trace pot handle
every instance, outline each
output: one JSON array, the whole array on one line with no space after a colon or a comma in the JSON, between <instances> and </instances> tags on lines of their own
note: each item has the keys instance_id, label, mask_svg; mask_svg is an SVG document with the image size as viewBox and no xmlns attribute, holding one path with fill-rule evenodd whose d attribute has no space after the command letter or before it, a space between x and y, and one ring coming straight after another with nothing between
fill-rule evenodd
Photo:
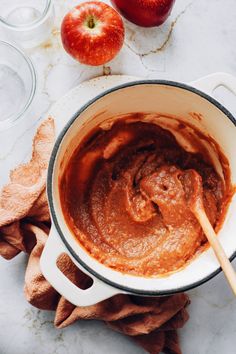
<instances>
[{"instance_id":1,"label":"pot handle","mask_svg":"<svg viewBox=\"0 0 236 354\"><path fill-rule=\"evenodd\" d=\"M223 86L236 95L236 77L230 74L222 72L218 72L220 73L214 73L204 77L191 83L192 86L212 96L215 89L220 86Z\"/></svg>"},{"instance_id":2,"label":"pot handle","mask_svg":"<svg viewBox=\"0 0 236 354\"><path fill-rule=\"evenodd\" d=\"M60 270L57 266L57 259L63 252L69 255L65 247L62 242L59 238L55 229L53 225L49 236L40 259L40 267L43 275L54 288L64 297L70 302L76 306L83 307L93 305L97 303L113 296L119 293L122 293L122 291L112 287L99 280L94 276L89 273L80 265L79 269L93 279L93 283L91 287L85 290L79 288L68 279Z\"/></svg>"}]
</instances>

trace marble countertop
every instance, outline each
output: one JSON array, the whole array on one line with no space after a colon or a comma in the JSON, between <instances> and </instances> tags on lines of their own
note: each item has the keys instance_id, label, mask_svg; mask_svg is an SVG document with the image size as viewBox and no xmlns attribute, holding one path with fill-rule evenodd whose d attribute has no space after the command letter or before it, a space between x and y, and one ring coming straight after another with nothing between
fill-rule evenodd
<instances>
[{"instance_id":1,"label":"marble countertop","mask_svg":"<svg viewBox=\"0 0 236 354\"><path fill-rule=\"evenodd\" d=\"M61 18L68 8L79 3L80 1L55 0L56 18L51 38L38 47L28 51L37 70L38 83L37 96L29 112L17 125L5 132L0 132L0 185L7 183L9 171L18 164L29 159L31 151L31 141L37 126L44 117L50 106L68 91L83 81L90 78L108 73L133 75L147 78L170 79L183 82L189 82L213 72L224 71L236 75L236 27L235 23L236 5L235 0L210 0L177 0L171 16L165 24L158 28L150 29L143 29L126 22L126 34L125 45L117 58L104 67L91 68L79 64L66 55L60 45L59 26ZM140 354L145 353L127 338L112 331L103 324L95 321L83 321L63 330L56 330L53 326L53 313L37 310L27 303L23 295L24 271L27 260L25 255L21 254L10 262L0 259L1 284L0 289L0 354L102 354L106 353L113 354ZM190 321L180 332L183 354L234 354L236 350L236 303L222 273L208 283L190 292L191 304L189 308ZM225 105L232 113L236 114L236 104L235 97L224 89L215 90L215 97ZM0 39L4 39L4 34L0 28Z\"/></svg>"}]
</instances>

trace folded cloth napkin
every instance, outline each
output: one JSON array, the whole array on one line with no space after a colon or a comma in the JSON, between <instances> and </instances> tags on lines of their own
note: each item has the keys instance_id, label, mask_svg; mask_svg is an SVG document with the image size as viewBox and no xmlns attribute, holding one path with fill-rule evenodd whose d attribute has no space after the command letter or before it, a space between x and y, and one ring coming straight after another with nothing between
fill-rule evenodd
<instances>
[{"instance_id":1,"label":"folded cloth napkin","mask_svg":"<svg viewBox=\"0 0 236 354\"><path fill-rule=\"evenodd\" d=\"M155 298L126 295L118 295L92 306L84 307L76 307L58 294L42 275L39 264L39 260L50 230L50 218L46 195L46 177L48 163L55 136L53 118L48 118L39 128L34 139L32 158L30 162L20 166L11 172L9 184L2 189L0 196L0 255L6 259L10 260L22 251L29 255L25 276L25 296L32 305L42 310L55 310L55 327L60 328L68 326L77 320L86 319L93 319L105 321L109 327L130 337L147 351L152 354L156 354L161 352L174 354L181 353L176 330L182 327L188 319L188 314L186 310L189 300L186 294L177 294L172 296ZM71 281L81 288L86 288L90 279L77 268L67 254L62 254L58 261L58 266Z\"/></svg>"}]
</instances>

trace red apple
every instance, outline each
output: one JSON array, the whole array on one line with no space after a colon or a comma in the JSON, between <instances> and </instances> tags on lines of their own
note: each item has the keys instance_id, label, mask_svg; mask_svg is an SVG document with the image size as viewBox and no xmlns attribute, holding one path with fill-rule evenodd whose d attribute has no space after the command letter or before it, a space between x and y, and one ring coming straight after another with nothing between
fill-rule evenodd
<instances>
[{"instance_id":1,"label":"red apple","mask_svg":"<svg viewBox=\"0 0 236 354\"><path fill-rule=\"evenodd\" d=\"M172 8L175 0L111 0L115 6L122 14L126 18L130 21L140 26L147 27L159 26L164 22L170 14Z\"/></svg>"},{"instance_id":2,"label":"red apple","mask_svg":"<svg viewBox=\"0 0 236 354\"><path fill-rule=\"evenodd\" d=\"M89 65L96 66L104 64L114 58L120 50L124 41L124 28L123 21L118 12L108 5L102 2L96 1L89 2L84 2L73 9L64 17L61 28L61 36L63 45L66 51L74 58L80 62Z\"/></svg>"}]
</instances>

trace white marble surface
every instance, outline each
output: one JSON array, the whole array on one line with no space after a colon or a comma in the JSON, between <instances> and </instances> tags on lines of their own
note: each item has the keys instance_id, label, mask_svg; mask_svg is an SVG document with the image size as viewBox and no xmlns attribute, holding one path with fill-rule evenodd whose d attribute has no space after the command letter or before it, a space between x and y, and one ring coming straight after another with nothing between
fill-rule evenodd
<instances>
[{"instance_id":1,"label":"white marble surface","mask_svg":"<svg viewBox=\"0 0 236 354\"><path fill-rule=\"evenodd\" d=\"M162 78L188 82L215 71L224 71L236 75L236 26L235 22L236 6L235 0L192 0L177 0L171 16L162 27L154 29L143 29L126 22L126 39L124 47L118 57L107 65L113 74L125 74L150 78ZM39 311L28 304L23 296L24 271L26 263L26 256L22 254L10 262L0 259L0 354L105 354L117 354L121 352L128 354L140 354L144 352L126 338L106 328L103 324L93 321L83 321L63 330L56 330L53 326L53 313ZM36 67L38 76L38 86L37 95L31 110L23 120L13 128L0 134L0 185L8 180L8 171L19 163L28 159L30 155L32 137L38 124L42 120L50 106L59 98L79 83L89 78L104 74L104 67L93 68L80 65L68 57L61 48L58 27L61 17L65 13L67 8L80 2L71 0L55 0L56 10L56 20L51 39L39 47L28 51ZM183 354L234 354L236 350L236 303L221 273L207 284L189 292L192 303L189 309L191 318L188 324L180 332ZM234 97L223 89L219 89L214 95L236 114L236 102ZM4 34L0 28L0 39L4 38Z\"/></svg>"}]
</instances>

